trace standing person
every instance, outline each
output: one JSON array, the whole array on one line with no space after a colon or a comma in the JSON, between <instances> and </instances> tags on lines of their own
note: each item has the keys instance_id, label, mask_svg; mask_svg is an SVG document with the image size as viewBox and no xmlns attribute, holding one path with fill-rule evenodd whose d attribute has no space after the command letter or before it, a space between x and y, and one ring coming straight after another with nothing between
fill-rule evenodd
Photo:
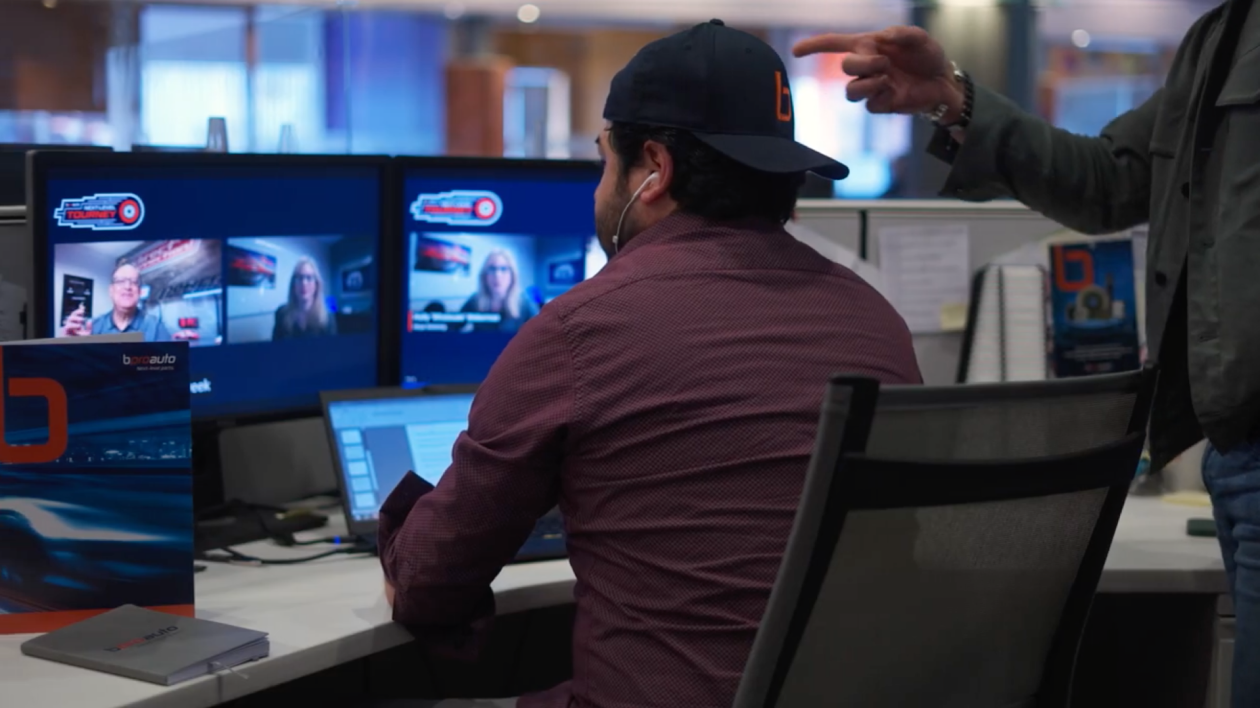
<instances>
[{"instance_id":1,"label":"standing person","mask_svg":"<svg viewBox=\"0 0 1260 708\"><path fill-rule=\"evenodd\" d=\"M1150 222L1147 264L1147 348L1162 364L1150 428L1152 461L1156 470L1206 436L1210 443L1203 462L1204 479L1212 498L1237 615L1232 702L1238 708L1260 707L1260 463L1260 192L1260 13L1254 0L1230 0L1206 14L1190 29L1177 54L1164 87L1141 106L1116 118L1098 137L1077 136L1055 128L981 86L949 62L941 46L920 28L896 27L868 34L823 36L804 41L794 49L798 57L821 52L847 52L842 68L854 78L847 88L850 100L866 100L870 112L924 114L939 126L928 151L953 165L943 193L974 202L1008 195L1076 231L1102 235Z\"/></svg>"},{"instance_id":2,"label":"standing person","mask_svg":"<svg viewBox=\"0 0 1260 708\"><path fill-rule=\"evenodd\" d=\"M520 708L706 708L731 705L786 546L814 441L825 383L836 370L870 376L890 384L921 382L908 328L886 299L847 268L831 262L784 231L806 170L841 179L848 168L793 141L791 90L782 61L765 42L714 21L646 45L613 80L598 141L604 169L594 196L596 235L610 258L603 270L542 307L507 345L476 394L466 429L454 445L451 465L431 492L415 474L406 475L381 508L379 548L394 619L427 631L457 629L494 614L490 583L528 538L538 518L558 504L565 518L569 558L577 580L572 681L519 701Z\"/></svg>"}]
</instances>

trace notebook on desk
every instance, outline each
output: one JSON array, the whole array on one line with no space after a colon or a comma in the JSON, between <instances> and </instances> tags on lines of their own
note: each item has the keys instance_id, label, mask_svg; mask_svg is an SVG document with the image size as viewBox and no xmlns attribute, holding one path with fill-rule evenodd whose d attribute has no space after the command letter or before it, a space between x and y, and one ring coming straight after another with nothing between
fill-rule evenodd
<instances>
[{"instance_id":1,"label":"notebook on desk","mask_svg":"<svg viewBox=\"0 0 1260 708\"><path fill-rule=\"evenodd\" d=\"M268 656L270 647L266 633L194 618L172 615L125 604L110 611L30 640L21 645L21 651L27 655L167 686L233 667Z\"/></svg>"},{"instance_id":2,"label":"notebook on desk","mask_svg":"<svg viewBox=\"0 0 1260 708\"><path fill-rule=\"evenodd\" d=\"M417 389L377 389L325 392L322 396L325 420L349 534L375 538L381 505L408 470L435 487L451 463L453 446L459 434L465 430L476 386L447 386ZM554 509L538 521L530 537L515 558L519 561L565 557L566 551L562 519Z\"/></svg>"}]
</instances>

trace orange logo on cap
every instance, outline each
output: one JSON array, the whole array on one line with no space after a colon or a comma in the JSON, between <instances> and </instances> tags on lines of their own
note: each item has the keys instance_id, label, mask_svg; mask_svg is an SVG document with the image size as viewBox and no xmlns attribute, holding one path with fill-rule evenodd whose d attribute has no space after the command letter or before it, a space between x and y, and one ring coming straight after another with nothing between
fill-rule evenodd
<instances>
[{"instance_id":1,"label":"orange logo on cap","mask_svg":"<svg viewBox=\"0 0 1260 708\"><path fill-rule=\"evenodd\" d=\"M776 116L779 121L784 122L788 122L792 121L792 106L791 93L789 87L785 85L782 72L776 70L775 74L776 86Z\"/></svg>"}]
</instances>

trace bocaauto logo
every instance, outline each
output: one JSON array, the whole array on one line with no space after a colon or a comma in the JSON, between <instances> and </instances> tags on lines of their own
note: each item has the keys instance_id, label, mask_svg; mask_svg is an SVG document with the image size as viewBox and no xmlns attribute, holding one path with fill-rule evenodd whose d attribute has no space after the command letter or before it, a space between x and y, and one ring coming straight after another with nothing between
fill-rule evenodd
<instances>
[{"instance_id":1,"label":"bocaauto logo","mask_svg":"<svg viewBox=\"0 0 1260 708\"><path fill-rule=\"evenodd\" d=\"M168 353L160 355L123 355L123 364L126 366L132 366L141 371L150 370L173 370L174 365L177 361L177 356Z\"/></svg>"},{"instance_id":2,"label":"bocaauto logo","mask_svg":"<svg viewBox=\"0 0 1260 708\"><path fill-rule=\"evenodd\" d=\"M143 202L137 195L129 193L107 193L72 199L63 199L60 206L53 212L58 226L63 227L104 231L129 230L134 229L142 223L145 213Z\"/></svg>"},{"instance_id":3,"label":"bocaauto logo","mask_svg":"<svg viewBox=\"0 0 1260 708\"><path fill-rule=\"evenodd\" d=\"M503 207L502 201L498 195L488 191L466 190L456 190L434 194L420 194L412 204L410 209L413 216L417 221L455 226L487 227L494 224L501 218Z\"/></svg>"},{"instance_id":4,"label":"bocaauto logo","mask_svg":"<svg viewBox=\"0 0 1260 708\"><path fill-rule=\"evenodd\" d=\"M175 626L160 628L150 633L125 641L113 646L104 648L104 651L114 653L123 651L150 643L157 640L162 639L179 631L179 627Z\"/></svg>"}]
</instances>

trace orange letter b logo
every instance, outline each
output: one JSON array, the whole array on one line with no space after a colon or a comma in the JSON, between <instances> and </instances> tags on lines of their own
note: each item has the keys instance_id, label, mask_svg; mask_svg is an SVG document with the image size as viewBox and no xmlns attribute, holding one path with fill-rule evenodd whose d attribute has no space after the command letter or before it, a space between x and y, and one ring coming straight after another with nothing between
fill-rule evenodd
<instances>
[{"instance_id":1,"label":"orange letter b logo","mask_svg":"<svg viewBox=\"0 0 1260 708\"><path fill-rule=\"evenodd\" d=\"M776 118L781 122L790 122L792 119L792 100L790 90L785 84L784 78L782 72L775 71L776 95Z\"/></svg>"},{"instance_id":2,"label":"orange letter b logo","mask_svg":"<svg viewBox=\"0 0 1260 708\"><path fill-rule=\"evenodd\" d=\"M56 461L64 454L68 444L68 417L66 393L63 387L54 380L45 378L15 378L7 380L7 395L17 397L43 397L48 403L48 438L45 443L34 445L11 445L4 439L5 427L5 401L0 396L0 463L11 464L38 464ZM2 349L0 351L0 383L4 382Z\"/></svg>"}]
</instances>

